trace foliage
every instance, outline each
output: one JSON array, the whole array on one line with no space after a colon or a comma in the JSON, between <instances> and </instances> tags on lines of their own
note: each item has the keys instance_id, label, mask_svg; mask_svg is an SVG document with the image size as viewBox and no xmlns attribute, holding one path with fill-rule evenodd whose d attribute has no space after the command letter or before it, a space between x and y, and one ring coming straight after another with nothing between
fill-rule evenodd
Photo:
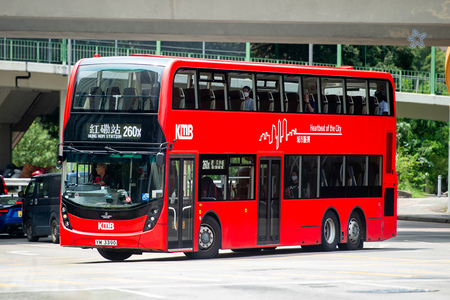
<instances>
[{"instance_id":1,"label":"foliage","mask_svg":"<svg viewBox=\"0 0 450 300\"><path fill-rule=\"evenodd\" d=\"M407 190L416 189L424 191L426 175L428 178L428 188L431 193L437 193L437 181L438 175L442 175L442 189L446 190L448 162L448 137L449 127L447 122L411 119L398 119L397 124L397 171L399 184L399 188Z\"/></svg>"},{"instance_id":2,"label":"foliage","mask_svg":"<svg viewBox=\"0 0 450 300\"><path fill-rule=\"evenodd\" d=\"M12 160L15 165L20 166L28 163L40 167L44 167L51 166L55 164L56 151L59 140L50 136L49 132L42 125L39 116L32 124L28 130L14 149L12 155Z\"/></svg>"},{"instance_id":3,"label":"foliage","mask_svg":"<svg viewBox=\"0 0 450 300\"><path fill-rule=\"evenodd\" d=\"M53 138L59 140L59 105L52 114L43 115L38 118L37 121L43 128L43 129L47 130L49 135Z\"/></svg>"}]
</instances>

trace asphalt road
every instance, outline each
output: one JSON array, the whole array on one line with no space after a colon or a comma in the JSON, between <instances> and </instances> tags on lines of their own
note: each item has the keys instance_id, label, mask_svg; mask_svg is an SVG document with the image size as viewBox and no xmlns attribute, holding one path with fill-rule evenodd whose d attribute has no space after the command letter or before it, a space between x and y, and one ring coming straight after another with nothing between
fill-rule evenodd
<instances>
[{"instance_id":1,"label":"asphalt road","mask_svg":"<svg viewBox=\"0 0 450 300\"><path fill-rule=\"evenodd\" d=\"M399 221L398 237L387 241L367 243L362 251L307 252L298 247L284 247L271 252L264 252L254 255L234 253L230 251L221 251L219 259L203 260L190 260L181 254L161 254L151 253L132 257L124 262L111 262L104 259L93 249L64 248L53 244L47 238L31 244L24 238L11 238L6 235L0 235L0 299L155 299L347 299L352 298L375 299L450 299L450 224L427 223Z\"/></svg>"}]
</instances>

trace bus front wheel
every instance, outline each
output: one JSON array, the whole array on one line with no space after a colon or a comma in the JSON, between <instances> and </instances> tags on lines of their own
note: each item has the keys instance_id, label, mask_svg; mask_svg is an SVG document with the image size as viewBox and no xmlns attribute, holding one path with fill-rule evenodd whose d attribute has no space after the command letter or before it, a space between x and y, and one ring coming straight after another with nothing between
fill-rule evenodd
<instances>
[{"instance_id":1,"label":"bus front wheel","mask_svg":"<svg viewBox=\"0 0 450 300\"><path fill-rule=\"evenodd\" d=\"M321 245L321 250L326 251L332 251L336 249L336 246L339 240L339 231L338 220L336 216L332 211L328 211L323 219L321 237L322 242Z\"/></svg>"},{"instance_id":2,"label":"bus front wheel","mask_svg":"<svg viewBox=\"0 0 450 300\"><path fill-rule=\"evenodd\" d=\"M113 261L122 261L130 257L131 257L132 253L130 252L122 251L110 250L98 248L97 250L101 256L102 256L106 259Z\"/></svg>"},{"instance_id":3,"label":"bus front wheel","mask_svg":"<svg viewBox=\"0 0 450 300\"><path fill-rule=\"evenodd\" d=\"M213 217L207 216L204 220L200 226L199 235L199 252L186 252L185 254L188 258L201 259L206 259L218 257L220 245L221 237L221 231L220 227L218 223Z\"/></svg>"}]
</instances>

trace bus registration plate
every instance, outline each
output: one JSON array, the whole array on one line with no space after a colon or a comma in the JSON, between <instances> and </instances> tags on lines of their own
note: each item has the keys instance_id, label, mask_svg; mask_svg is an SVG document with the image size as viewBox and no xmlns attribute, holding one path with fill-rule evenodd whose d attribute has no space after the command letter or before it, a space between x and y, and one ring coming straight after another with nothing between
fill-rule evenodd
<instances>
[{"instance_id":1,"label":"bus registration plate","mask_svg":"<svg viewBox=\"0 0 450 300\"><path fill-rule=\"evenodd\" d=\"M117 240L95 240L95 245L98 246L117 246Z\"/></svg>"}]
</instances>

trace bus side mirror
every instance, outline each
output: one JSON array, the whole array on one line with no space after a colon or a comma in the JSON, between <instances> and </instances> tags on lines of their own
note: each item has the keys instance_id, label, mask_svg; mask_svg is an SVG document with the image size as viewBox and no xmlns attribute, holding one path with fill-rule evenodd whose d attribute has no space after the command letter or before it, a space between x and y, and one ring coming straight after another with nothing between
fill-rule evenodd
<instances>
[{"instance_id":1,"label":"bus side mirror","mask_svg":"<svg viewBox=\"0 0 450 300\"><path fill-rule=\"evenodd\" d=\"M22 198L24 197L24 192L22 191L21 190L18 194L19 197Z\"/></svg>"},{"instance_id":2,"label":"bus side mirror","mask_svg":"<svg viewBox=\"0 0 450 300\"><path fill-rule=\"evenodd\" d=\"M58 155L57 158L56 163L56 167L59 171L62 167L62 162L63 158L62 155Z\"/></svg>"},{"instance_id":3,"label":"bus side mirror","mask_svg":"<svg viewBox=\"0 0 450 300\"><path fill-rule=\"evenodd\" d=\"M161 152L160 152L156 154L156 165L160 167L161 166L163 166L165 162L165 154Z\"/></svg>"}]
</instances>

